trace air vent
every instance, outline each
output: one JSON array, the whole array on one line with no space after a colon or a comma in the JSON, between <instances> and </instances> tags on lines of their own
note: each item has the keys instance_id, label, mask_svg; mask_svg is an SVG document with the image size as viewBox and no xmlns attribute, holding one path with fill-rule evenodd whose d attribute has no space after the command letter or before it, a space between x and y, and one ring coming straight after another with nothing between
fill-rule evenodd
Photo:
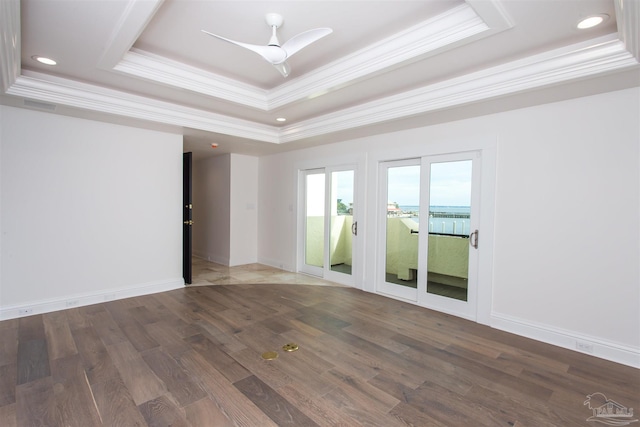
<instances>
[{"instance_id":1,"label":"air vent","mask_svg":"<svg viewBox=\"0 0 640 427\"><path fill-rule=\"evenodd\" d=\"M24 100L24 105L27 107L35 108L43 110L51 111L55 111L56 107L56 105L37 101L29 100Z\"/></svg>"}]
</instances>

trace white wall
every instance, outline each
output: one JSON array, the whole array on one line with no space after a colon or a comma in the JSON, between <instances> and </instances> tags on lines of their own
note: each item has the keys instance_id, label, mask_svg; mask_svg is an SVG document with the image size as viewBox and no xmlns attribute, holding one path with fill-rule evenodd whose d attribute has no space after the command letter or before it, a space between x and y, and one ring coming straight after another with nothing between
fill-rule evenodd
<instances>
[{"instance_id":1,"label":"white wall","mask_svg":"<svg viewBox=\"0 0 640 427\"><path fill-rule=\"evenodd\" d=\"M276 156L262 157L259 162L259 173L258 210L260 214L258 218L258 262L291 271L296 269L296 205L297 175L293 164L298 159L313 151L302 150L304 151L288 152Z\"/></svg>"},{"instance_id":2,"label":"white wall","mask_svg":"<svg viewBox=\"0 0 640 427\"><path fill-rule=\"evenodd\" d=\"M34 313L182 286L181 248L182 244L182 136L2 106L1 148L1 237L0 317L15 317L21 309L32 308Z\"/></svg>"},{"instance_id":3,"label":"white wall","mask_svg":"<svg viewBox=\"0 0 640 427\"><path fill-rule=\"evenodd\" d=\"M193 193L193 254L198 257L222 264L228 265L230 257L230 229L229 225L231 212L230 207L231 169L230 154L193 161L192 189Z\"/></svg>"},{"instance_id":4,"label":"white wall","mask_svg":"<svg viewBox=\"0 0 640 427\"><path fill-rule=\"evenodd\" d=\"M193 167L193 216L194 220L193 231L193 252L195 256L224 265L234 266L257 262L257 243L258 161L256 157L234 154L226 154L196 161Z\"/></svg>"},{"instance_id":5,"label":"white wall","mask_svg":"<svg viewBox=\"0 0 640 427\"><path fill-rule=\"evenodd\" d=\"M253 263L257 263L258 219L257 207L258 199L258 158L244 155L232 154L231 159L230 207L231 211L230 224L230 256L229 265L233 266Z\"/></svg>"},{"instance_id":6,"label":"white wall","mask_svg":"<svg viewBox=\"0 0 640 427\"><path fill-rule=\"evenodd\" d=\"M640 128L640 90L636 88L406 131L393 133L260 158L259 260L270 265L296 266L295 223L287 207L296 205L295 168L302 163L361 153L371 158L402 158L421 155L425 146L489 136L498 140L497 158L491 325L569 348L575 348L577 340L593 346L595 355L640 367L640 284L639 261L640 176ZM366 227L368 247L374 240L374 207L369 203L361 221ZM376 259L367 254L365 280L370 283ZM367 182L366 199L374 200L376 182ZM367 169L378 167L368 159Z\"/></svg>"},{"instance_id":7,"label":"white wall","mask_svg":"<svg viewBox=\"0 0 640 427\"><path fill-rule=\"evenodd\" d=\"M639 190L640 98L638 88L561 103L557 103L503 115L505 119L496 123L500 130L497 206L496 210L494 310L500 321L524 321L553 333L571 333L586 341L592 341L636 352L634 361L640 367L640 318L639 229L640 211Z\"/></svg>"}]
</instances>

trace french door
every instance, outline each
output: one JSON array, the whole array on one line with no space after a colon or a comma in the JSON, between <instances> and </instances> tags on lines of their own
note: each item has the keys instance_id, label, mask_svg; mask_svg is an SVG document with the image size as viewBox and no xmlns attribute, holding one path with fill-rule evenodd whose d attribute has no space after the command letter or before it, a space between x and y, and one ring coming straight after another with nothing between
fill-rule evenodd
<instances>
[{"instance_id":1,"label":"french door","mask_svg":"<svg viewBox=\"0 0 640 427\"><path fill-rule=\"evenodd\" d=\"M479 214L479 203L480 159L478 151L452 154L428 156L414 159L380 163L379 201L380 232L377 292L412 301L424 306L474 320L476 316L479 238L478 224Z\"/></svg>"},{"instance_id":2,"label":"french door","mask_svg":"<svg viewBox=\"0 0 640 427\"><path fill-rule=\"evenodd\" d=\"M302 240L298 246L303 250L299 254L299 271L352 286L355 282L354 275L357 262L355 252L358 229L356 199L356 166L342 166L305 170L301 172L301 186L303 190L302 198L304 202L302 224Z\"/></svg>"}]
</instances>

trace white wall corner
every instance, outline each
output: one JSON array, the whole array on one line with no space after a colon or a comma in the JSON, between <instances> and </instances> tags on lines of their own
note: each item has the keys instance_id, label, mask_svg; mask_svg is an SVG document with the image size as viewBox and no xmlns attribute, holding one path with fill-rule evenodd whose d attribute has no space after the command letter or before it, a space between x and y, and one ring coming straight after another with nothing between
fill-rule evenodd
<instances>
[{"instance_id":1,"label":"white wall corner","mask_svg":"<svg viewBox=\"0 0 640 427\"><path fill-rule=\"evenodd\" d=\"M135 0L129 0L127 5L112 33L110 37L108 45L105 50L98 63L99 68L109 71L114 68L132 46L165 0L147 0L143 1Z\"/></svg>"},{"instance_id":2,"label":"white wall corner","mask_svg":"<svg viewBox=\"0 0 640 427\"><path fill-rule=\"evenodd\" d=\"M21 64L20 11L20 0L1 0L0 5L0 82L3 94L14 84L20 74Z\"/></svg>"},{"instance_id":3,"label":"white wall corner","mask_svg":"<svg viewBox=\"0 0 640 427\"><path fill-rule=\"evenodd\" d=\"M283 270L289 272L295 272L295 268L291 265L284 263L283 263L279 260L274 259L266 257L258 257L258 263L264 265Z\"/></svg>"},{"instance_id":4,"label":"white wall corner","mask_svg":"<svg viewBox=\"0 0 640 427\"><path fill-rule=\"evenodd\" d=\"M508 29L514 26L513 20L508 15L502 4L504 0L466 0L466 2L475 11L491 30L491 34L500 31Z\"/></svg>"},{"instance_id":5,"label":"white wall corner","mask_svg":"<svg viewBox=\"0 0 640 427\"><path fill-rule=\"evenodd\" d=\"M22 304L10 306L0 307L0 321L74 308L116 300L146 295L180 289L184 287L184 278L174 278L165 280L139 284L115 289L109 289L89 294L80 294L68 295L58 298L43 300L35 300Z\"/></svg>"},{"instance_id":6,"label":"white wall corner","mask_svg":"<svg viewBox=\"0 0 640 427\"><path fill-rule=\"evenodd\" d=\"M229 266L229 258L223 257L218 256L214 254L208 252L196 250L194 248L193 252L193 256L200 259L210 262L226 266Z\"/></svg>"},{"instance_id":7,"label":"white wall corner","mask_svg":"<svg viewBox=\"0 0 640 427\"><path fill-rule=\"evenodd\" d=\"M616 18L618 26L618 37L624 44L627 50L635 57L636 61L640 62L640 2L627 0L615 0L616 14Z\"/></svg>"},{"instance_id":8,"label":"white wall corner","mask_svg":"<svg viewBox=\"0 0 640 427\"><path fill-rule=\"evenodd\" d=\"M590 336L524 319L495 312L492 312L490 326L505 331L567 349L584 353L600 358L640 369L640 348L625 345L608 341L599 337Z\"/></svg>"}]
</instances>

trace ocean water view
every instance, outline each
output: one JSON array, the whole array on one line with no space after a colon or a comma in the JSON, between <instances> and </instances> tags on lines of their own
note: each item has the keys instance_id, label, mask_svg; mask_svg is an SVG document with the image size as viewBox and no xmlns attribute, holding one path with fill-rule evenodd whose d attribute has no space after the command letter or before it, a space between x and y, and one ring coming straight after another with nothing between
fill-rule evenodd
<instances>
[{"instance_id":1,"label":"ocean water view","mask_svg":"<svg viewBox=\"0 0 640 427\"><path fill-rule=\"evenodd\" d=\"M470 232L470 206L430 206L429 211L429 233L438 233L462 235L468 235ZM414 221L419 222L420 210L420 206L410 205L398 205L403 214L409 214Z\"/></svg>"}]
</instances>

